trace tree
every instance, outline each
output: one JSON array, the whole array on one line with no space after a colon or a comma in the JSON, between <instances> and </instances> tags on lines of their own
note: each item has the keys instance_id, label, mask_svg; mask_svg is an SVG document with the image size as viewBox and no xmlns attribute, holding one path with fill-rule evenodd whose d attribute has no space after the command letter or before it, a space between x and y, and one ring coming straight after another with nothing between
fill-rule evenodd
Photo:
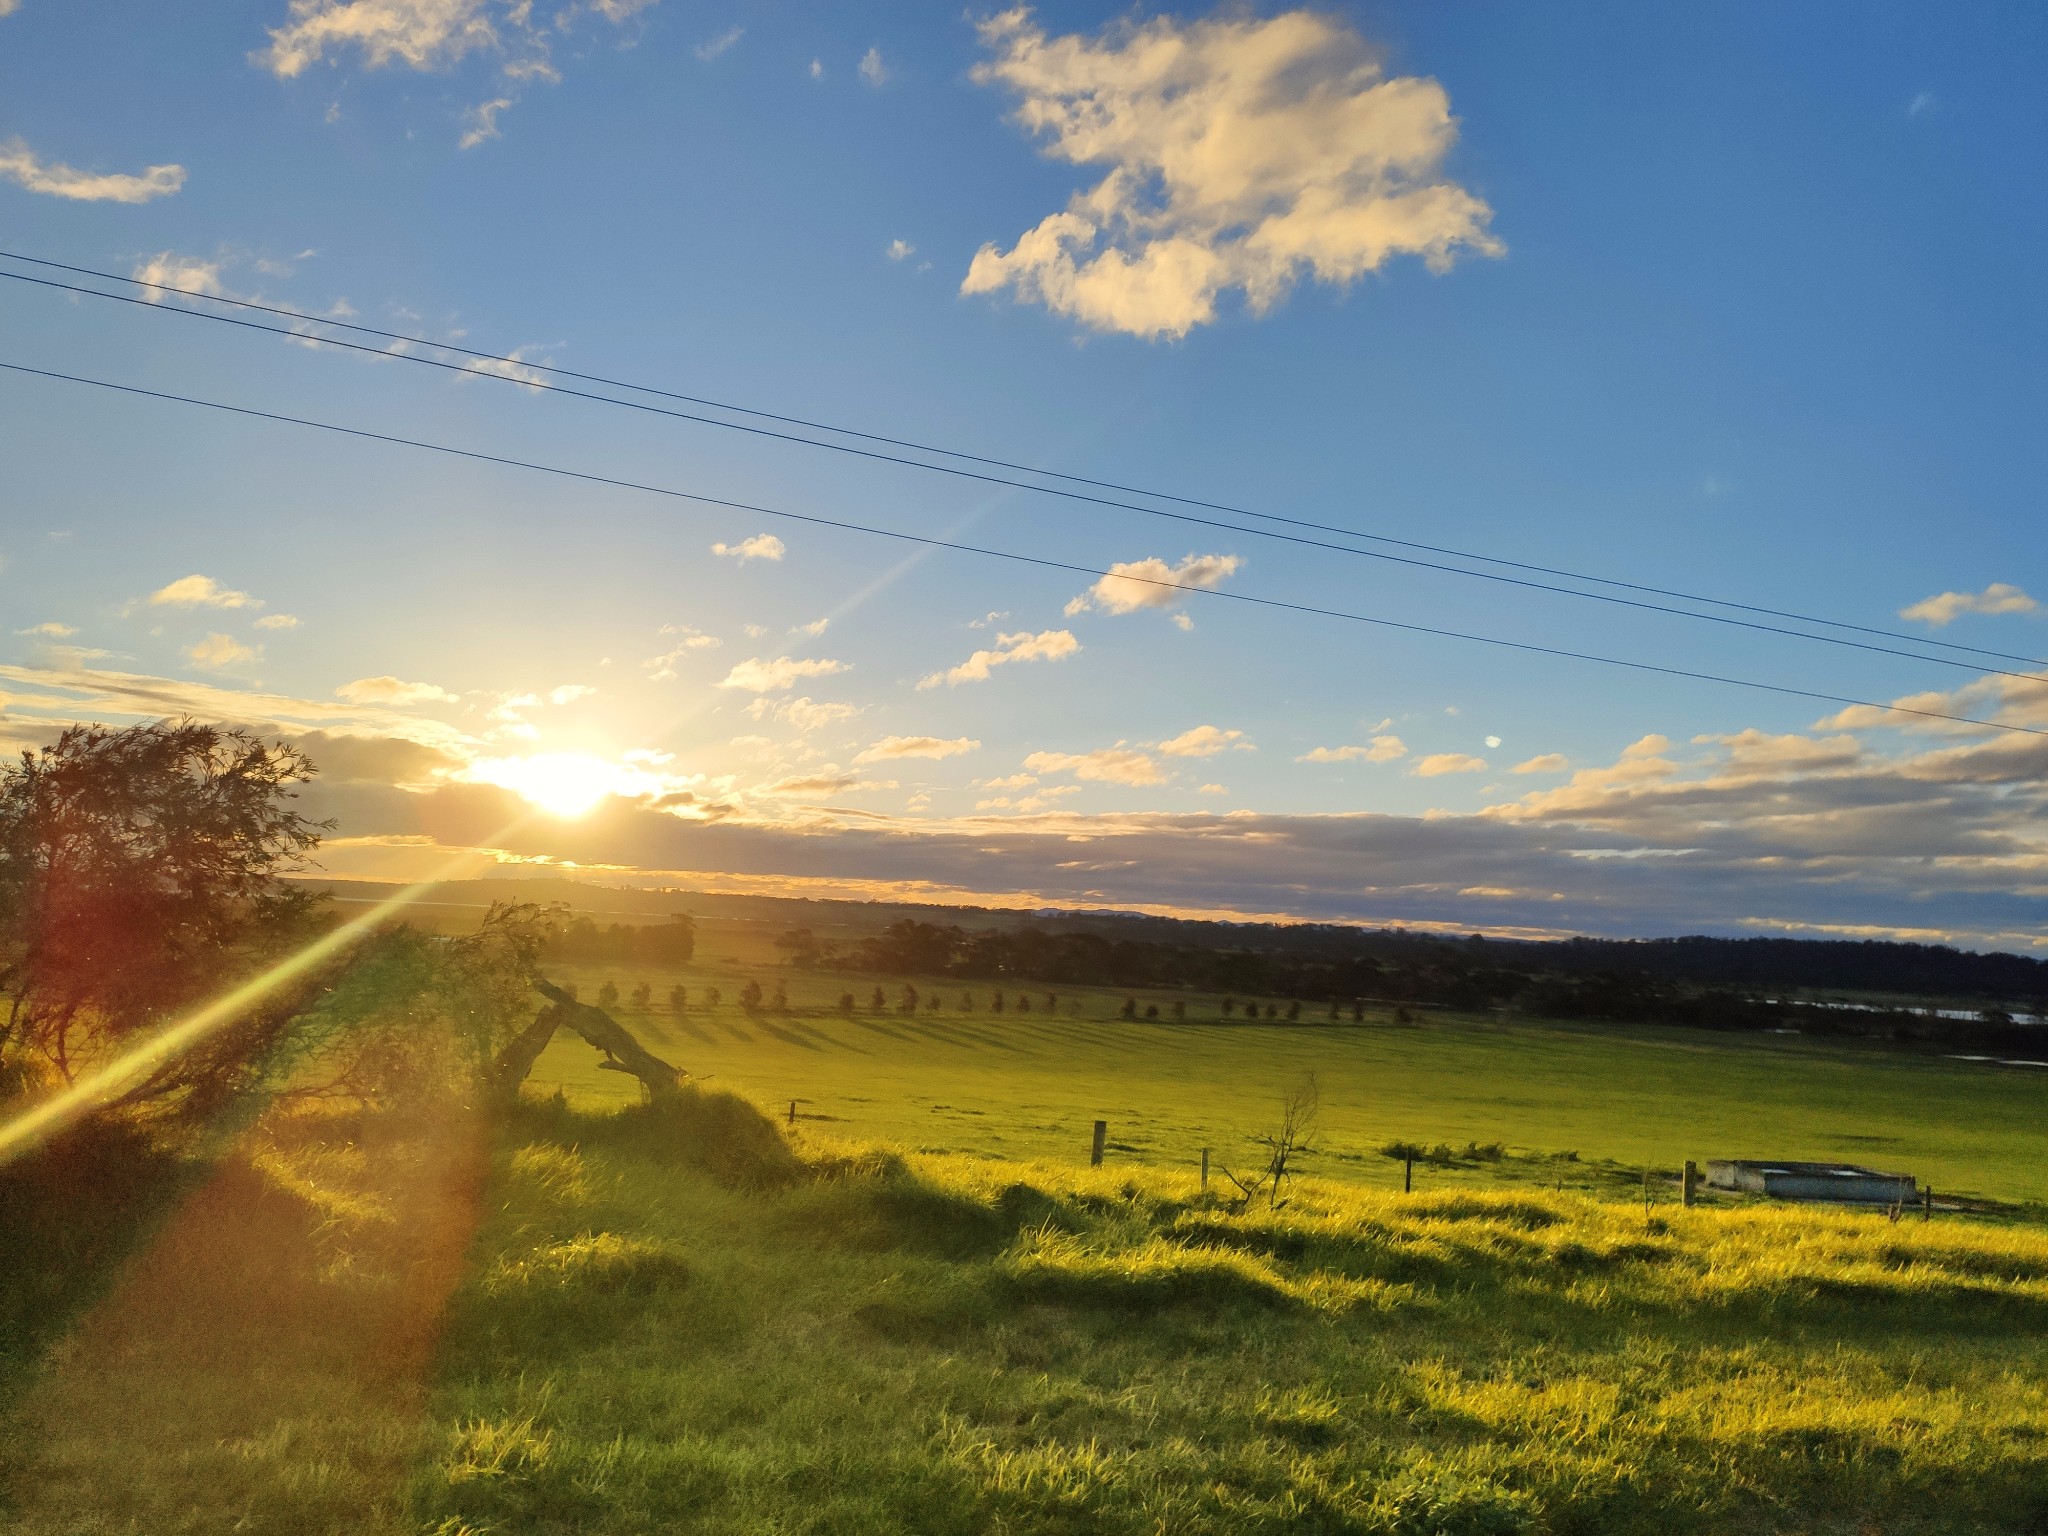
<instances>
[{"instance_id":1,"label":"tree","mask_svg":"<svg viewBox=\"0 0 2048 1536\"><path fill-rule=\"evenodd\" d=\"M906 983L903 989L899 1010L904 1015L914 1015L917 1011L919 1000L919 994L917 989L914 985Z\"/></svg>"},{"instance_id":2,"label":"tree","mask_svg":"<svg viewBox=\"0 0 2048 1536\"><path fill-rule=\"evenodd\" d=\"M1235 1001L1232 997L1226 996L1221 1000L1221 1016L1227 1019L1232 1016L1236 1005Z\"/></svg>"},{"instance_id":3,"label":"tree","mask_svg":"<svg viewBox=\"0 0 2048 1536\"><path fill-rule=\"evenodd\" d=\"M939 1012L942 1008L942 998L936 991L929 995L927 1002L927 1009L931 1012Z\"/></svg>"},{"instance_id":4,"label":"tree","mask_svg":"<svg viewBox=\"0 0 2048 1536\"><path fill-rule=\"evenodd\" d=\"M632 1004L635 1008L643 1011L651 1007L652 989L650 984L642 982L634 988L630 996Z\"/></svg>"},{"instance_id":5,"label":"tree","mask_svg":"<svg viewBox=\"0 0 2048 1536\"><path fill-rule=\"evenodd\" d=\"M688 998L687 989L682 985L678 984L671 989L669 996L669 1005L672 1012L678 1015L686 1014L688 1010Z\"/></svg>"},{"instance_id":6,"label":"tree","mask_svg":"<svg viewBox=\"0 0 2048 1536\"><path fill-rule=\"evenodd\" d=\"M789 1013L790 1007L786 986L779 981L770 1001L770 1007L777 1013Z\"/></svg>"},{"instance_id":7,"label":"tree","mask_svg":"<svg viewBox=\"0 0 2048 1536\"><path fill-rule=\"evenodd\" d=\"M800 927L785 932L775 940L775 946L787 955L789 964L804 968L814 967L820 959L820 944L810 929Z\"/></svg>"},{"instance_id":8,"label":"tree","mask_svg":"<svg viewBox=\"0 0 2048 1536\"><path fill-rule=\"evenodd\" d=\"M749 979L743 987L739 995L740 1005L745 1012L751 1015L759 1011L763 1000L763 991L757 980Z\"/></svg>"},{"instance_id":9,"label":"tree","mask_svg":"<svg viewBox=\"0 0 2048 1536\"><path fill-rule=\"evenodd\" d=\"M0 772L0 989L8 1003L0 1025L0 1085L47 1073L69 1082L87 1061L100 1061L309 938L316 925L315 898L282 885L280 877L304 866L329 824L312 822L292 808L297 788L316 772L304 754L237 728L160 721L121 729L80 725ZM260 1074L264 1056L290 1029L324 978L315 975L296 988L269 996L124 1092L127 1102L184 1096L212 1102Z\"/></svg>"},{"instance_id":10,"label":"tree","mask_svg":"<svg viewBox=\"0 0 2048 1536\"><path fill-rule=\"evenodd\" d=\"M1301 1004L1298 999L1289 1003L1287 1010L1286 1017L1289 1022L1298 1022L1301 1015Z\"/></svg>"},{"instance_id":11,"label":"tree","mask_svg":"<svg viewBox=\"0 0 2048 1536\"><path fill-rule=\"evenodd\" d=\"M963 993L959 1005L961 1013L972 1013L974 1009L973 993Z\"/></svg>"},{"instance_id":12,"label":"tree","mask_svg":"<svg viewBox=\"0 0 2048 1536\"><path fill-rule=\"evenodd\" d=\"M1005 997L1001 989L997 989L991 996L991 1011L999 1014L1003 1012L1005 1007Z\"/></svg>"},{"instance_id":13,"label":"tree","mask_svg":"<svg viewBox=\"0 0 2048 1536\"><path fill-rule=\"evenodd\" d=\"M1183 1021L1186 1016L1186 1004L1184 1000L1175 1000L1172 1005L1172 1017L1177 1021Z\"/></svg>"},{"instance_id":14,"label":"tree","mask_svg":"<svg viewBox=\"0 0 2048 1536\"><path fill-rule=\"evenodd\" d=\"M1149 1020L1157 1020L1160 1016L1160 1011L1157 1003L1146 1005L1144 1017Z\"/></svg>"},{"instance_id":15,"label":"tree","mask_svg":"<svg viewBox=\"0 0 2048 1536\"><path fill-rule=\"evenodd\" d=\"M597 998L597 1006L604 1009L609 1009L616 1006L620 994L615 983L608 979L600 986Z\"/></svg>"},{"instance_id":16,"label":"tree","mask_svg":"<svg viewBox=\"0 0 2048 1536\"><path fill-rule=\"evenodd\" d=\"M1249 1138L1267 1151L1265 1168L1250 1178L1239 1177L1226 1166L1222 1170L1225 1177L1239 1189L1242 1202L1249 1202L1263 1187L1269 1195L1269 1208L1278 1209L1285 1179L1291 1174L1294 1161L1314 1150L1314 1135L1320 1103L1319 1078L1311 1071L1282 1099L1280 1123L1272 1131Z\"/></svg>"},{"instance_id":17,"label":"tree","mask_svg":"<svg viewBox=\"0 0 2048 1536\"><path fill-rule=\"evenodd\" d=\"M720 1004L722 1000L722 994L719 988L710 987L705 990L704 997L704 1005L707 1010L715 1010ZM573 998L575 994L572 987L568 994Z\"/></svg>"},{"instance_id":18,"label":"tree","mask_svg":"<svg viewBox=\"0 0 2048 1536\"><path fill-rule=\"evenodd\" d=\"M853 992L843 992L839 998L838 1007L840 1012L845 1015L850 1016L854 1014L856 1007L856 1000Z\"/></svg>"},{"instance_id":19,"label":"tree","mask_svg":"<svg viewBox=\"0 0 2048 1536\"><path fill-rule=\"evenodd\" d=\"M1127 997L1121 1007L1119 1017L1128 1020L1134 1020L1137 1016L1137 1005L1134 997Z\"/></svg>"},{"instance_id":20,"label":"tree","mask_svg":"<svg viewBox=\"0 0 2048 1536\"><path fill-rule=\"evenodd\" d=\"M876 1013L886 1013L888 1006L886 994L883 988L878 985L873 989L870 999L871 1010Z\"/></svg>"},{"instance_id":21,"label":"tree","mask_svg":"<svg viewBox=\"0 0 2048 1536\"><path fill-rule=\"evenodd\" d=\"M1029 1013L1031 1010L1031 1003L1028 994L1020 994L1017 1006L1019 1013Z\"/></svg>"}]
</instances>

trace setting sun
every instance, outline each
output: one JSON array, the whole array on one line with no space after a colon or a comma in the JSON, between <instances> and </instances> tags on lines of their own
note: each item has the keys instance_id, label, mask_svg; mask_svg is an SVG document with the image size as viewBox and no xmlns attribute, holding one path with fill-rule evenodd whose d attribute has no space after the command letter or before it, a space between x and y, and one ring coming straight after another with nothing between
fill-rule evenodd
<instances>
[{"instance_id":1,"label":"setting sun","mask_svg":"<svg viewBox=\"0 0 2048 1536\"><path fill-rule=\"evenodd\" d=\"M637 796L648 791L649 777L639 770L580 752L554 752L527 757L490 760L474 765L468 777L508 788L549 814L570 820L586 814L608 795Z\"/></svg>"}]
</instances>

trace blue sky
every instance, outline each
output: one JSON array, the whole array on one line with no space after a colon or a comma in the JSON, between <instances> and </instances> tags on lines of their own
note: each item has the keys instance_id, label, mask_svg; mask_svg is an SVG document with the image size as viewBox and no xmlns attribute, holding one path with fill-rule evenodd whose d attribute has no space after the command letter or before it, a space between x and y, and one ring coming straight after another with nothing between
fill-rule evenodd
<instances>
[{"instance_id":1,"label":"blue sky","mask_svg":"<svg viewBox=\"0 0 2048 1536\"><path fill-rule=\"evenodd\" d=\"M2041 655L2042 311L2045 20L2021 7L1189 10L704 7L671 0L250 0L199 9L21 0L0 13L0 247L1228 504L2031 655ZM341 873L420 874L460 847L493 861L571 860L637 878L1416 922L1522 931L1876 931L2028 944L2047 903L2041 738L1835 713L1828 706L1408 635L1129 585L988 563L17 377L0 378L0 722L10 743L42 739L56 721L192 710L312 737ZM4 283L0 359L288 412L792 510L1188 580L1238 592L1873 699L2048 726L2043 685L1620 609L935 476ZM524 788L559 803L617 790L583 816L512 819Z\"/></svg>"}]
</instances>

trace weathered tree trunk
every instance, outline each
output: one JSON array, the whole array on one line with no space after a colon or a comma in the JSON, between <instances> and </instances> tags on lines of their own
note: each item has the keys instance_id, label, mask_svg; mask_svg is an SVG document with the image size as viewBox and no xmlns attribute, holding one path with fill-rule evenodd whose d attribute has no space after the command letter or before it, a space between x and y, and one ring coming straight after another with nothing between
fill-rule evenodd
<instances>
[{"instance_id":1,"label":"weathered tree trunk","mask_svg":"<svg viewBox=\"0 0 2048 1536\"><path fill-rule=\"evenodd\" d=\"M560 1010L552 1004L540 1010L533 1022L499 1052L492 1065L491 1077L493 1089L500 1099L508 1102L516 1098L523 1083L540 1055L552 1038L560 1022Z\"/></svg>"},{"instance_id":2,"label":"weathered tree trunk","mask_svg":"<svg viewBox=\"0 0 2048 1536\"><path fill-rule=\"evenodd\" d=\"M535 986L554 1006L543 1011L542 1018L553 1016L555 1024L570 1028L606 1056L603 1067L636 1075L655 1101L677 1095L683 1072L649 1052L604 1010L578 1001L563 990L536 974L532 979ZM541 1026L539 1018L526 1034Z\"/></svg>"}]
</instances>

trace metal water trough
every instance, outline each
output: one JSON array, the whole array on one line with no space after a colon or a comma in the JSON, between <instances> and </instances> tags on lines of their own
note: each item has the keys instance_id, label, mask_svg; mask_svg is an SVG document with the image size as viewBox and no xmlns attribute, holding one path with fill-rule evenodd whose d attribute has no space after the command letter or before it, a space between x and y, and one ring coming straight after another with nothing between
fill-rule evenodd
<instances>
[{"instance_id":1,"label":"metal water trough","mask_svg":"<svg viewBox=\"0 0 2048 1536\"><path fill-rule=\"evenodd\" d=\"M1796 1161L1723 1160L1708 1162L1706 1180L1709 1187L1760 1194L1776 1199L1883 1205L1910 1204L1920 1199L1915 1179L1909 1175L1880 1172L1855 1165Z\"/></svg>"}]
</instances>

